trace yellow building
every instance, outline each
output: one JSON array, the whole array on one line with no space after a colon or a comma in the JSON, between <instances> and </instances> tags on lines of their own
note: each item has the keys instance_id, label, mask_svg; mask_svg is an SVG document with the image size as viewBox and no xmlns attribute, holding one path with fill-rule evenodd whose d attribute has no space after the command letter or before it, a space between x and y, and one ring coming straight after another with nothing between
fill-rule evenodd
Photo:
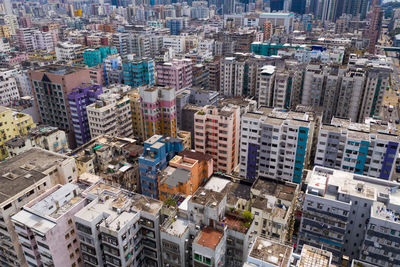
<instances>
[{"instance_id":1,"label":"yellow building","mask_svg":"<svg viewBox=\"0 0 400 267\"><path fill-rule=\"evenodd\" d=\"M74 16L77 17L81 17L82 15L82 10L80 9L78 9L74 11Z\"/></svg>"},{"instance_id":2,"label":"yellow building","mask_svg":"<svg viewBox=\"0 0 400 267\"><path fill-rule=\"evenodd\" d=\"M135 138L140 139L143 141L144 139L143 118L142 119L141 109L140 96L139 89L134 89L129 92L128 95L130 99L131 109L132 115L133 133Z\"/></svg>"},{"instance_id":3,"label":"yellow building","mask_svg":"<svg viewBox=\"0 0 400 267\"><path fill-rule=\"evenodd\" d=\"M31 129L37 126L33 121L32 117L30 115L14 111L6 107L0 106L0 160L4 160L8 155L7 151L5 148L4 143L9 140L17 136L24 135L28 133L30 129Z\"/></svg>"},{"instance_id":4,"label":"yellow building","mask_svg":"<svg viewBox=\"0 0 400 267\"><path fill-rule=\"evenodd\" d=\"M8 25L0 25L0 38L10 38L11 34L10 36L10 31Z\"/></svg>"},{"instance_id":5,"label":"yellow building","mask_svg":"<svg viewBox=\"0 0 400 267\"><path fill-rule=\"evenodd\" d=\"M29 54L29 59L35 61L51 61L56 60L56 56L55 51L38 51L38 50Z\"/></svg>"}]
</instances>

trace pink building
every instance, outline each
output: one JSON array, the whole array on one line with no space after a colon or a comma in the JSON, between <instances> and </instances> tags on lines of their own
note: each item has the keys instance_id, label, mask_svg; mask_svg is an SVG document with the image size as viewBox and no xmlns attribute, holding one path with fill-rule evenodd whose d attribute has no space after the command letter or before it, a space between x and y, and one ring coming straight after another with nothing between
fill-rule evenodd
<instances>
[{"instance_id":1,"label":"pink building","mask_svg":"<svg viewBox=\"0 0 400 267\"><path fill-rule=\"evenodd\" d=\"M143 120L143 125L144 139L146 140L154 135L161 135L175 137L177 136L177 124L176 97L176 93L174 89L170 87L160 87L155 86L148 88L140 87L140 97L141 113Z\"/></svg>"},{"instance_id":2,"label":"pink building","mask_svg":"<svg viewBox=\"0 0 400 267\"><path fill-rule=\"evenodd\" d=\"M25 52L13 52L9 53L7 60L8 65L13 66L20 63L24 61L28 61L29 59L29 57L27 53Z\"/></svg>"},{"instance_id":3,"label":"pink building","mask_svg":"<svg viewBox=\"0 0 400 267\"><path fill-rule=\"evenodd\" d=\"M18 42L18 45L21 51L27 51L29 52L37 49L36 44L34 33L34 30L31 28L19 28L21 29L16 29L16 33Z\"/></svg>"},{"instance_id":4,"label":"pink building","mask_svg":"<svg viewBox=\"0 0 400 267\"><path fill-rule=\"evenodd\" d=\"M31 28L32 26L32 21L31 17L20 17L19 19L21 28Z\"/></svg>"},{"instance_id":5,"label":"pink building","mask_svg":"<svg viewBox=\"0 0 400 267\"><path fill-rule=\"evenodd\" d=\"M12 217L13 222L26 259L30 266L58 266L62 267L67 266L83 266L80 251L80 244L74 220L74 215L80 210L86 206L87 202L86 198L79 193L79 187L74 184L66 184L65 186L57 185L44 193L24 206L23 209Z\"/></svg>"},{"instance_id":6,"label":"pink building","mask_svg":"<svg viewBox=\"0 0 400 267\"><path fill-rule=\"evenodd\" d=\"M195 149L196 151L209 154L214 158L214 170L229 174L234 170L238 163L239 150L240 118L240 107L231 105L221 107L217 107L208 105L204 107L202 111L198 111L194 116L194 127Z\"/></svg>"},{"instance_id":7,"label":"pink building","mask_svg":"<svg viewBox=\"0 0 400 267\"><path fill-rule=\"evenodd\" d=\"M156 66L157 76L157 85L164 85L169 86L176 89L177 91L184 88L191 87L192 85L192 61L189 59L174 59L171 61L162 63Z\"/></svg>"}]
</instances>

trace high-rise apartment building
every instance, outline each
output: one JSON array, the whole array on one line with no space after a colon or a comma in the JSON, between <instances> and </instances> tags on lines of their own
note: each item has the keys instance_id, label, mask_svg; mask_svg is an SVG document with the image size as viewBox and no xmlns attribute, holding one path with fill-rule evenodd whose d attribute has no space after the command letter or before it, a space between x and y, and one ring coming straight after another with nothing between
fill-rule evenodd
<instances>
[{"instance_id":1,"label":"high-rise apartment building","mask_svg":"<svg viewBox=\"0 0 400 267\"><path fill-rule=\"evenodd\" d=\"M342 118L348 118L355 122L359 121L359 111L362 101L366 79L366 74L364 70L360 68L349 68L343 76L341 80L336 106L335 116Z\"/></svg>"},{"instance_id":2,"label":"high-rise apartment building","mask_svg":"<svg viewBox=\"0 0 400 267\"><path fill-rule=\"evenodd\" d=\"M227 57L220 60L220 85L219 87L222 94L226 96L243 96L243 81L245 73L245 62L241 60L237 60L236 58L232 57Z\"/></svg>"},{"instance_id":3,"label":"high-rise apartment building","mask_svg":"<svg viewBox=\"0 0 400 267\"><path fill-rule=\"evenodd\" d=\"M389 66L381 66L377 64L367 65L367 77L365 83L364 94L360 111L359 120L361 122L365 120L365 118L370 117L379 116L383 103L384 93L390 81L390 74L392 70Z\"/></svg>"},{"instance_id":4,"label":"high-rise apartment building","mask_svg":"<svg viewBox=\"0 0 400 267\"><path fill-rule=\"evenodd\" d=\"M376 122L370 119L364 123L354 123L346 119L333 118L330 124L324 124L320 126L314 162L317 165L332 168L383 179L390 180L395 170L396 162L400 149L400 141L397 135L390 134L387 125L382 125L380 121Z\"/></svg>"},{"instance_id":5,"label":"high-rise apartment building","mask_svg":"<svg viewBox=\"0 0 400 267\"><path fill-rule=\"evenodd\" d=\"M240 127L240 107L232 105L225 105L221 107L210 106L208 105L194 115L194 134L195 150L199 152L210 154L214 160L214 169L217 171L230 174L238 164Z\"/></svg>"},{"instance_id":6,"label":"high-rise apartment building","mask_svg":"<svg viewBox=\"0 0 400 267\"><path fill-rule=\"evenodd\" d=\"M30 130L36 126L31 116L27 114L17 112L5 107L0 106L0 160L3 160L8 157L8 153L5 146L6 142L14 138L19 136L26 135Z\"/></svg>"},{"instance_id":7,"label":"high-rise apartment building","mask_svg":"<svg viewBox=\"0 0 400 267\"><path fill-rule=\"evenodd\" d=\"M0 213L0 237L2 241L0 244L0 250L2 254L0 258L0 264L3 266L18 266L28 267L19 238L11 221L11 217L22 209L24 205L40 195L48 189L58 184L64 184L71 182L77 178L76 166L73 158L38 148L34 148L28 151L9 159L5 162L0 163L0 180L1 184ZM26 243L31 244L31 235L29 235Z\"/></svg>"},{"instance_id":8,"label":"high-rise apartment building","mask_svg":"<svg viewBox=\"0 0 400 267\"><path fill-rule=\"evenodd\" d=\"M255 112L248 112L242 116L241 132L240 170L240 176L250 180L254 180L259 177L301 183L303 168L308 166L309 156L311 149L313 135L316 119L314 114L307 112L299 112L268 108L260 108Z\"/></svg>"},{"instance_id":9,"label":"high-rise apartment building","mask_svg":"<svg viewBox=\"0 0 400 267\"><path fill-rule=\"evenodd\" d=\"M143 195L157 199L159 199L159 187L158 187L160 171L167 167L168 163L175 155L183 150L183 140L175 138L168 137L164 137L160 135L154 135L150 138L144 142L144 151L143 155L139 157L140 180L142 193Z\"/></svg>"},{"instance_id":10,"label":"high-rise apartment building","mask_svg":"<svg viewBox=\"0 0 400 267\"><path fill-rule=\"evenodd\" d=\"M131 266L138 267L142 266L157 267L161 267L160 220L160 213L163 202L150 198L110 185L100 182L90 187L86 190L87 198L92 201L85 207L75 214L74 219L81 246L82 259L84 266L119 266L126 267Z\"/></svg>"},{"instance_id":11,"label":"high-rise apartment building","mask_svg":"<svg viewBox=\"0 0 400 267\"><path fill-rule=\"evenodd\" d=\"M173 59L173 60L159 64L158 63L156 67L157 73L157 84L171 87L178 91L184 88L191 87L192 85L192 64L191 60L187 59Z\"/></svg>"},{"instance_id":12,"label":"high-rise apartment building","mask_svg":"<svg viewBox=\"0 0 400 267\"><path fill-rule=\"evenodd\" d=\"M20 94L18 89L18 85L15 77L18 73L18 69L6 69L1 68L0 71L0 88L3 88L0 92L0 105L4 106L8 106L12 104L14 100L19 100L20 98Z\"/></svg>"},{"instance_id":13,"label":"high-rise apartment building","mask_svg":"<svg viewBox=\"0 0 400 267\"><path fill-rule=\"evenodd\" d=\"M68 42L59 42L55 47L56 56L58 61L64 62L67 64L71 65L78 64L83 62L83 54L84 50L81 44L76 44Z\"/></svg>"},{"instance_id":14,"label":"high-rise apartment building","mask_svg":"<svg viewBox=\"0 0 400 267\"><path fill-rule=\"evenodd\" d=\"M65 185L57 185L39 196L23 206L22 210L11 217L13 223L26 260L29 266L51 265L56 266L80 266L82 261L80 244L74 221L74 215L87 205L87 200L80 193L78 185L69 183Z\"/></svg>"},{"instance_id":15,"label":"high-rise apartment building","mask_svg":"<svg viewBox=\"0 0 400 267\"><path fill-rule=\"evenodd\" d=\"M134 138L144 141L144 129L143 118L141 108L141 100L140 93L139 89L134 89L128 92L128 94L130 100L132 119L132 124Z\"/></svg>"},{"instance_id":16,"label":"high-rise apartment building","mask_svg":"<svg viewBox=\"0 0 400 267\"><path fill-rule=\"evenodd\" d=\"M121 56L118 54L114 54L116 55L111 55L106 58L103 60L104 74L105 83L106 85L113 84L119 84L123 83L123 78L122 61Z\"/></svg>"},{"instance_id":17,"label":"high-rise apartment building","mask_svg":"<svg viewBox=\"0 0 400 267\"><path fill-rule=\"evenodd\" d=\"M139 88L140 92L141 107L142 111L144 132L144 138L147 139L156 134L165 136L176 137L177 131L177 122L176 99L176 89L169 87L160 87L154 86L149 88L141 87Z\"/></svg>"},{"instance_id":18,"label":"high-rise apartment building","mask_svg":"<svg viewBox=\"0 0 400 267\"><path fill-rule=\"evenodd\" d=\"M82 84L82 85L73 89L71 93L68 94L68 102L70 109L72 123L74 131L74 134L77 146L80 146L88 142L91 138L87 112L86 108L97 100L98 96L103 93L101 85L93 84Z\"/></svg>"},{"instance_id":19,"label":"high-rise apartment building","mask_svg":"<svg viewBox=\"0 0 400 267\"><path fill-rule=\"evenodd\" d=\"M263 40L266 41L270 40L271 37L273 33L273 29L272 24L270 21L266 21L263 25Z\"/></svg>"},{"instance_id":20,"label":"high-rise apartment building","mask_svg":"<svg viewBox=\"0 0 400 267\"><path fill-rule=\"evenodd\" d=\"M94 138L100 135L106 135L133 138L132 119L130 101L129 97L123 92L127 92L130 88L129 86L115 86L117 87L103 88L104 92L98 96L98 99L93 103L86 107L91 138Z\"/></svg>"},{"instance_id":21,"label":"high-rise apartment building","mask_svg":"<svg viewBox=\"0 0 400 267\"><path fill-rule=\"evenodd\" d=\"M19 28L18 19L16 15L12 15L12 13L7 13L9 14L4 14L0 15L0 24L3 25L7 25L10 33L11 35L15 35L16 34L16 30ZM11 2L7 1L5 2L9 3Z\"/></svg>"},{"instance_id":22,"label":"high-rise apartment building","mask_svg":"<svg viewBox=\"0 0 400 267\"><path fill-rule=\"evenodd\" d=\"M302 216L297 246L299 250L305 244L317 247L322 247L333 254L332 262L340 265L343 261L350 262L354 259L360 259L376 266L395 266L400 264L396 252L398 248L397 241L399 230L398 206L396 202L399 193L399 187L398 183L337 170L316 166L308 175L308 184L303 203Z\"/></svg>"},{"instance_id":23,"label":"high-rise apartment building","mask_svg":"<svg viewBox=\"0 0 400 267\"><path fill-rule=\"evenodd\" d=\"M256 96L258 101L258 106L272 106L273 102L275 78L275 66L269 65L267 65L262 67L260 71L258 72L258 76L256 92Z\"/></svg>"},{"instance_id":24,"label":"high-rise apartment building","mask_svg":"<svg viewBox=\"0 0 400 267\"><path fill-rule=\"evenodd\" d=\"M30 28L23 28L19 29L16 29L16 31L19 47L21 50L22 51L26 51L30 52L36 49L37 49L35 39L34 33L34 29Z\"/></svg>"},{"instance_id":25,"label":"high-rise apartment building","mask_svg":"<svg viewBox=\"0 0 400 267\"><path fill-rule=\"evenodd\" d=\"M213 61L209 62L206 64L206 68L208 72L208 88L211 90L216 91L220 91L220 60L218 59L214 59Z\"/></svg>"},{"instance_id":26,"label":"high-rise apartment building","mask_svg":"<svg viewBox=\"0 0 400 267\"><path fill-rule=\"evenodd\" d=\"M102 61L109 55L117 54L117 49L114 47L104 46L96 49L86 49L83 53L83 59L84 63L90 67L94 67L104 62Z\"/></svg>"},{"instance_id":27,"label":"high-rise apartment building","mask_svg":"<svg viewBox=\"0 0 400 267\"><path fill-rule=\"evenodd\" d=\"M135 87L137 87L142 85L146 85L153 86L155 81L154 74L154 60L148 58L134 59L132 55L131 55L124 59L122 61L123 79L125 84Z\"/></svg>"},{"instance_id":28,"label":"high-rise apartment building","mask_svg":"<svg viewBox=\"0 0 400 267\"><path fill-rule=\"evenodd\" d=\"M302 83L302 72L299 70L293 70L279 69L275 72L273 91L274 89L273 95L272 106L276 108L288 109L296 107L296 101L298 94L301 89Z\"/></svg>"},{"instance_id":29,"label":"high-rise apartment building","mask_svg":"<svg viewBox=\"0 0 400 267\"><path fill-rule=\"evenodd\" d=\"M38 69L29 71L29 78L33 91L36 106L39 113L41 122L48 125L57 127L65 131L68 136L68 142L71 147L75 147L75 143L74 132L70 108L67 95L72 92L74 88L81 86L84 83L90 83L91 81L90 69L76 67L57 65L49 65Z\"/></svg>"}]
</instances>

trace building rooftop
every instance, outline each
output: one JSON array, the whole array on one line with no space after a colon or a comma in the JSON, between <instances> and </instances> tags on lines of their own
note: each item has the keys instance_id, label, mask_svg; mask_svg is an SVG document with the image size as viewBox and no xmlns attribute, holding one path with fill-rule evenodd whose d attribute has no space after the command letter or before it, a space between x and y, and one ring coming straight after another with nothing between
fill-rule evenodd
<instances>
[{"instance_id":1,"label":"building rooftop","mask_svg":"<svg viewBox=\"0 0 400 267\"><path fill-rule=\"evenodd\" d=\"M377 200L378 196L390 195L390 203L400 204L400 195L399 184L395 182L379 179L338 170L315 166L308 179L309 180L307 192L309 194L336 200L339 194L350 195L372 200Z\"/></svg>"},{"instance_id":2,"label":"building rooftop","mask_svg":"<svg viewBox=\"0 0 400 267\"><path fill-rule=\"evenodd\" d=\"M126 225L130 221L141 216L136 215L141 212L146 212L155 215L159 213L162 207L162 202L151 198L148 198L142 195L100 182L90 187L85 193L92 199L97 198L100 200L94 202L87 206L75 215L79 218L87 221L91 221L104 214L108 215L107 219L102 222L100 226L113 231L118 231Z\"/></svg>"},{"instance_id":3,"label":"building rooftop","mask_svg":"<svg viewBox=\"0 0 400 267\"><path fill-rule=\"evenodd\" d=\"M312 267L316 266L321 267L329 267L331 262L332 257L332 253L326 250L316 248L305 244L302 248L300 261L299 266L300 267Z\"/></svg>"},{"instance_id":4,"label":"building rooftop","mask_svg":"<svg viewBox=\"0 0 400 267\"><path fill-rule=\"evenodd\" d=\"M85 68L76 66L62 65L53 64L51 65L44 66L39 69L36 69L35 72L45 72L58 75L66 75L74 73L80 71L85 70Z\"/></svg>"},{"instance_id":5,"label":"building rooftop","mask_svg":"<svg viewBox=\"0 0 400 267\"><path fill-rule=\"evenodd\" d=\"M216 249L216 248L222 239L223 237L223 232L222 232L210 227L204 227L198 234L194 241L194 243L212 249Z\"/></svg>"},{"instance_id":6,"label":"building rooftop","mask_svg":"<svg viewBox=\"0 0 400 267\"><path fill-rule=\"evenodd\" d=\"M65 160L69 158L69 157L42 149L38 148L33 148L14 157L10 158L5 161L0 163L0 203L1 203L12 197L47 176L45 172L54 166L56 166Z\"/></svg>"},{"instance_id":7,"label":"building rooftop","mask_svg":"<svg viewBox=\"0 0 400 267\"><path fill-rule=\"evenodd\" d=\"M291 202L296 196L296 193L298 185L289 182L283 183L272 180L263 179L259 179L253 184L252 191L256 190L257 191L257 195L264 198L268 198L268 196L275 196L276 198Z\"/></svg>"},{"instance_id":8,"label":"building rooftop","mask_svg":"<svg viewBox=\"0 0 400 267\"><path fill-rule=\"evenodd\" d=\"M227 195L227 204L231 205L236 206L238 199L250 200L250 196L251 186L240 182L234 182L226 178L222 178L217 176L211 176L203 188L223 193Z\"/></svg>"},{"instance_id":9,"label":"building rooftop","mask_svg":"<svg viewBox=\"0 0 400 267\"><path fill-rule=\"evenodd\" d=\"M163 172L162 174L163 178L161 178L160 184L166 184L170 187L175 187L179 185L180 184L186 184L189 180L191 176L191 172L189 170L168 166Z\"/></svg>"},{"instance_id":10,"label":"building rooftop","mask_svg":"<svg viewBox=\"0 0 400 267\"><path fill-rule=\"evenodd\" d=\"M178 218L176 219L170 219L165 222L162 227L162 231L170 235L176 236L180 238L189 228L189 221L184 219Z\"/></svg>"},{"instance_id":11,"label":"building rooftop","mask_svg":"<svg viewBox=\"0 0 400 267\"><path fill-rule=\"evenodd\" d=\"M49 192L49 194L44 193L44 199L43 195L39 197L39 201L35 203L28 203L27 207L28 206L31 210L43 215L51 217L57 219L70 209L76 204L84 198L78 194L78 186L74 184L69 184L64 185L55 187L58 188L52 192Z\"/></svg>"},{"instance_id":12,"label":"building rooftop","mask_svg":"<svg viewBox=\"0 0 400 267\"><path fill-rule=\"evenodd\" d=\"M217 207L220 202L222 201L225 196L225 194L207 189L203 188L199 188L190 200L190 202L205 206L209 206L213 208Z\"/></svg>"},{"instance_id":13,"label":"building rooftop","mask_svg":"<svg viewBox=\"0 0 400 267\"><path fill-rule=\"evenodd\" d=\"M224 219L218 223L222 223L224 225L228 226L229 229L232 230L243 233L247 233L250 227L246 226L246 220L238 215L234 214L230 214L226 213Z\"/></svg>"},{"instance_id":14,"label":"building rooftop","mask_svg":"<svg viewBox=\"0 0 400 267\"><path fill-rule=\"evenodd\" d=\"M249 256L250 257L257 259L270 264L273 266L288 266L289 261L290 263L293 247L271 241L260 237L257 237L250 251Z\"/></svg>"},{"instance_id":15,"label":"building rooftop","mask_svg":"<svg viewBox=\"0 0 400 267\"><path fill-rule=\"evenodd\" d=\"M207 161L212 159L212 157L208 154L200 152L198 152L191 150L184 150L178 154L180 156L189 158L194 159L200 161Z\"/></svg>"},{"instance_id":16,"label":"building rooftop","mask_svg":"<svg viewBox=\"0 0 400 267\"><path fill-rule=\"evenodd\" d=\"M85 199L77 193L78 186L74 184L67 184L62 186L58 185L52 188L41 195L24 206L24 209L12 217L12 220L26 225L35 231L44 235L57 224L56 220L58 219L79 203Z\"/></svg>"}]
</instances>

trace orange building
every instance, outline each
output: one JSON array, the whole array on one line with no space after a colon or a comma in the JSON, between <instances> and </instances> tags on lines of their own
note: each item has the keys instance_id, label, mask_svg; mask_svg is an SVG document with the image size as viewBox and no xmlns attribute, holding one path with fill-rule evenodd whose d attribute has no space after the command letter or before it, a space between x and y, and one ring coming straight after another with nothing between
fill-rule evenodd
<instances>
[{"instance_id":1,"label":"orange building","mask_svg":"<svg viewBox=\"0 0 400 267\"><path fill-rule=\"evenodd\" d=\"M159 182L159 199L164 201L177 194L191 195L213 174L213 160L211 156L199 152L195 152L188 150L186 150L177 155L169 161L169 165L162 173Z\"/></svg>"}]
</instances>

